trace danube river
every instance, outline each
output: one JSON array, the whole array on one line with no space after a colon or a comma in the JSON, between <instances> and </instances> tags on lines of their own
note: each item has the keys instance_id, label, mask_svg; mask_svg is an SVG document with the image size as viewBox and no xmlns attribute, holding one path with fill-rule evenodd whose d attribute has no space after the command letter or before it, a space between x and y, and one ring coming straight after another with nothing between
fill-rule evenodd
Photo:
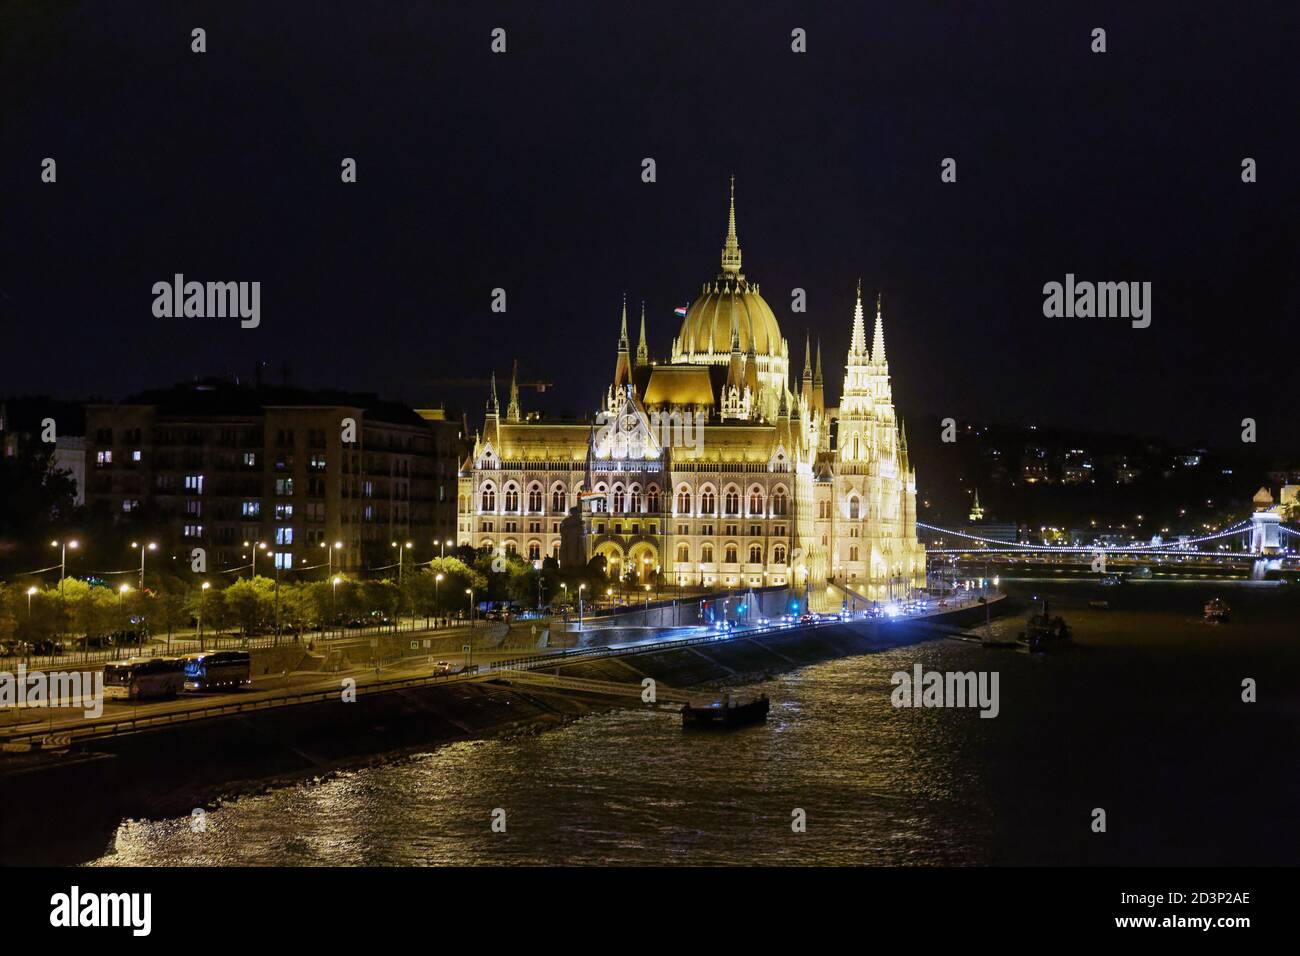
<instances>
[{"instance_id":1,"label":"danube river","mask_svg":"<svg viewBox=\"0 0 1300 956\"><path fill-rule=\"evenodd\" d=\"M1012 863L1297 864L1300 855L1300 588L1138 582L1118 587L1021 583L1010 589L1024 604L1043 592L1074 627L1078 646L1068 653L1036 657L943 639L807 667L744 689L769 693L774 705L767 725L724 734L684 734L674 713L625 711L594 715L543 733L466 743L314 781L234 798L207 811L204 828L196 834L190 818L123 821L96 865L884 864L946 865ZM999 714L982 720L977 709L897 709L890 704L891 676L920 663L926 670L998 672ZM1235 612L1228 625L1203 624L1200 606L1211 596L1222 596ZM1014 637L1024 614L993 622L993 633ZM1259 702L1242 702L1242 679L1257 680ZM1106 833L1091 831L1095 808L1106 813ZM796 809L806 815L806 832L791 830ZM1108 611L1088 608L1097 597L1110 601Z\"/></svg>"}]
</instances>

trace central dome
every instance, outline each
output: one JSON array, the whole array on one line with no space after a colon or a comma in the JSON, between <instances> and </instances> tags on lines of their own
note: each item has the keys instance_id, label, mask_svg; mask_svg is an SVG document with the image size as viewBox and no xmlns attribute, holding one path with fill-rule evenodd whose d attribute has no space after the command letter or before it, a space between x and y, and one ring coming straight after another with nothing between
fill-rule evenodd
<instances>
[{"instance_id":1,"label":"central dome","mask_svg":"<svg viewBox=\"0 0 1300 956\"><path fill-rule=\"evenodd\" d=\"M721 255L721 271L713 282L705 283L699 296L690 307L674 344L674 360L697 364L725 364L729 359L733 345L733 332L741 354L747 354L752 348L756 356L769 360L759 363L767 372L776 372L776 359L784 365L788 357L787 348L774 313L759 293L758 285L749 283L741 270L742 256L736 232L734 182L732 176L728 226Z\"/></svg>"},{"instance_id":2,"label":"central dome","mask_svg":"<svg viewBox=\"0 0 1300 956\"><path fill-rule=\"evenodd\" d=\"M725 361L732 349L732 329L736 330L741 353L748 353L751 347L758 356L782 357L784 353L782 338L778 322L770 307L756 289L737 276L709 285L690 307L678 338L675 351L684 356L706 354Z\"/></svg>"}]
</instances>

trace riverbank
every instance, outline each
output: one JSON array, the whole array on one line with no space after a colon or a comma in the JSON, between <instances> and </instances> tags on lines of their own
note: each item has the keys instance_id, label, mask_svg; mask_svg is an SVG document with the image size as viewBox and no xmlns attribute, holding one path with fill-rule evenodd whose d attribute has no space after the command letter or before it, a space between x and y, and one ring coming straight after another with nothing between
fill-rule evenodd
<instances>
[{"instance_id":1,"label":"riverbank","mask_svg":"<svg viewBox=\"0 0 1300 956\"><path fill-rule=\"evenodd\" d=\"M539 731L609 707L609 701L474 681L420 686L361 696L349 704L337 699L269 709L159 728L94 742L93 748L23 765L13 762L0 773L0 863L75 863L98 853L123 818L180 817L227 797L424 751L457 741ZM816 663L932 639L937 633L929 626L900 621L839 623L605 659L570 662L549 670L573 676L638 683L646 676L673 688L754 680ZM983 607L969 607L946 617L945 623L972 623L983 618ZM59 806L58 820L47 819L40 808Z\"/></svg>"}]
</instances>

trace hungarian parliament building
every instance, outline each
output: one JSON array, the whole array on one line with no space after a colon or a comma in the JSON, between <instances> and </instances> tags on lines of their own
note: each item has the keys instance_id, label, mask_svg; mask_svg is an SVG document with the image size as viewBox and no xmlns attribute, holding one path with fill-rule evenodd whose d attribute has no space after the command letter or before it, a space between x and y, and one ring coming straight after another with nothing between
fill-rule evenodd
<instances>
[{"instance_id":1,"label":"hungarian parliament building","mask_svg":"<svg viewBox=\"0 0 1300 956\"><path fill-rule=\"evenodd\" d=\"M643 305L637 349L631 349L625 300L613 372L598 407L587 421L550 421L521 407L517 380L512 380L504 413L493 381L484 423L459 474L458 543L537 561L553 555L565 569L602 557L611 580L707 589L789 586L808 595L812 608L840 604L826 594L831 581L868 600L889 600L925 584L925 552L916 535L916 476L909 462L906 434L893 406L880 300L876 300L870 349L860 283L838 408L825 405L821 348L806 340L801 375L792 377L791 349L771 308L744 272L736 228L734 181L719 274L704 283L673 340L670 361L654 360L648 349Z\"/></svg>"}]
</instances>

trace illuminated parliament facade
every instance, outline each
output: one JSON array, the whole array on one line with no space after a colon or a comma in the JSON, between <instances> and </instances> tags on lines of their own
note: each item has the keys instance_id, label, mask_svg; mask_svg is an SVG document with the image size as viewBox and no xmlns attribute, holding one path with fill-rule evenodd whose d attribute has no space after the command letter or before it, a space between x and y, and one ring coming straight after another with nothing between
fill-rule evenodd
<instances>
[{"instance_id":1,"label":"illuminated parliament facade","mask_svg":"<svg viewBox=\"0 0 1300 956\"><path fill-rule=\"evenodd\" d=\"M770 307L744 272L736 230L733 186L720 272L704 284L674 337L669 362L653 361L647 346L644 305L637 349L630 348L625 300L614 368L597 412L590 421L549 421L522 409L515 380L503 413L493 383L484 424L460 473L458 543L538 560L553 555L563 568L601 556L611 577L697 588L787 585L810 593L814 607L840 603L823 597L831 580L870 600L884 600L925 584L925 553L916 536L916 476L909 463L906 436L893 408L879 297L869 349L860 284L839 407L825 404L820 345L805 344L801 376L793 378L790 348Z\"/></svg>"}]
</instances>

